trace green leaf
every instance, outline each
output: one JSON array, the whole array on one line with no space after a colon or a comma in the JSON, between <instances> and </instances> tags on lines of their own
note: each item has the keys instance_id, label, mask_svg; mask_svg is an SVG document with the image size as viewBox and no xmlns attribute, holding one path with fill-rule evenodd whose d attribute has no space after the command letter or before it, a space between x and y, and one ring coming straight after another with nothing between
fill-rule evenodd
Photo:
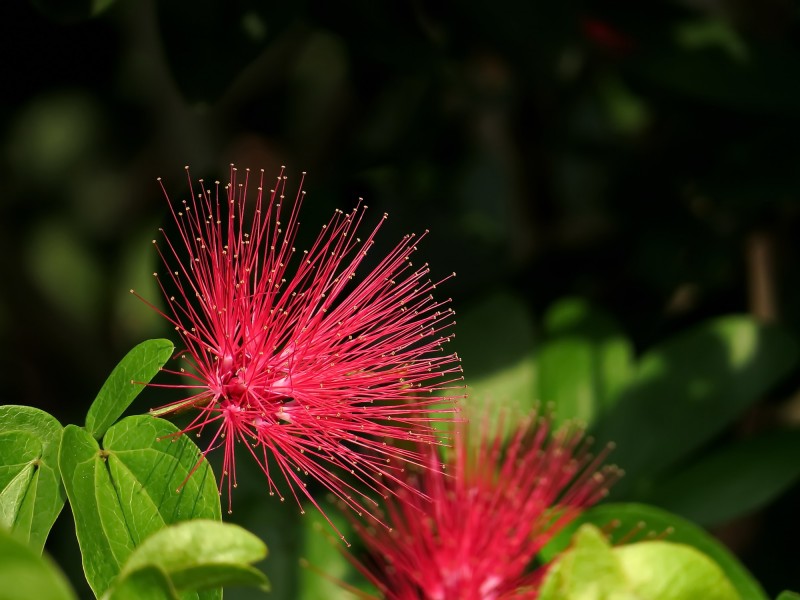
<instances>
[{"instance_id":1,"label":"green leaf","mask_svg":"<svg viewBox=\"0 0 800 600\"><path fill-rule=\"evenodd\" d=\"M301 521L303 540L301 564L311 572L298 576L298 593L293 597L297 600L315 600L322 598L329 600L350 600L354 596L342 585L361 586L365 578L358 573L343 553L344 543L332 534L330 525L319 511L309 505ZM321 507L344 537L350 541L355 541L356 535L349 520L337 510L334 503L321 500Z\"/></svg>"},{"instance_id":2,"label":"green leaf","mask_svg":"<svg viewBox=\"0 0 800 600\"><path fill-rule=\"evenodd\" d=\"M597 424L595 432L600 440L613 440L617 447L613 457L629 476L614 489L618 494L635 481L635 477L645 471L651 476L680 460L721 431L786 375L797 364L798 350L795 340L781 330L759 324L749 317L730 316L709 321L668 341L646 353L641 359L633 382L623 393L616 405Z\"/></svg>"},{"instance_id":3,"label":"green leaf","mask_svg":"<svg viewBox=\"0 0 800 600\"><path fill-rule=\"evenodd\" d=\"M4 487L0 493L0 526L10 531L16 520L17 514L26 493L28 489L33 475L34 467L32 462L24 465L15 477Z\"/></svg>"},{"instance_id":4,"label":"green leaf","mask_svg":"<svg viewBox=\"0 0 800 600\"><path fill-rule=\"evenodd\" d=\"M257 586L266 591L270 589L264 574L249 565L265 558L267 553L266 547L261 540L239 526L199 519L161 529L142 543L131 555L107 596L110 599L118 599L118 586L124 590L132 585L125 581L130 577L135 577L140 593L144 594L144 585L153 585L155 590L161 590L161 595L148 594L141 597L172 597L167 594L173 590L180 592L192 591L231 585ZM155 567L165 577L160 579L155 573L146 571Z\"/></svg>"},{"instance_id":5,"label":"green leaf","mask_svg":"<svg viewBox=\"0 0 800 600\"><path fill-rule=\"evenodd\" d=\"M766 504L800 478L800 431L773 431L758 437L729 445L711 455L680 470L673 476L660 480L648 495L648 500L705 526L720 523L747 512L755 510Z\"/></svg>"},{"instance_id":6,"label":"green leaf","mask_svg":"<svg viewBox=\"0 0 800 600\"><path fill-rule=\"evenodd\" d=\"M460 313L458 325L458 335L453 342L453 347L462 359L467 379L470 409L477 415L487 406L492 406L492 413L497 413L497 407L504 407L515 412L528 412L535 404L533 345L533 323L526 307L519 298L509 293L501 292L488 297L479 304Z\"/></svg>"},{"instance_id":7,"label":"green leaf","mask_svg":"<svg viewBox=\"0 0 800 600\"><path fill-rule=\"evenodd\" d=\"M585 600L636 600L646 598L652 600L740 600L740 596L715 562L692 546L659 540L638 542L612 548L600 530L592 525L584 524L578 530L571 547L561 554L546 574L539 596L539 600L571 600L577 598Z\"/></svg>"},{"instance_id":8,"label":"green leaf","mask_svg":"<svg viewBox=\"0 0 800 600\"><path fill-rule=\"evenodd\" d=\"M570 548L562 553L549 569L539 592L538 600L565 600L573 598L580 598L584 600L600 600L606 598L622 600L626 598L625 592L626 584L625 574L610 545L598 529L589 525L583 525L578 531Z\"/></svg>"},{"instance_id":9,"label":"green leaf","mask_svg":"<svg viewBox=\"0 0 800 600\"><path fill-rule=\"evenodd\" d=\"M0 596L4 600L28 600L35 599L58 600L75 600L76 596L70 587L65 576L46 556L41 556L38 548L32 548L14 536L0 529L0 581L2 585Z\"/></svg>"},{"instance_id":10,"label":"green leaf","mask_svg":"<svg viewBox=\"0 0 800 600\"><path fill-rule=\"evenodd\" d=\"M296 503L288 501L282 502L273 502L265 501L262 479L263 475L254 464L243 463L240 476L235 511L231 517L264 540L270 550L270 559L264 563L263 570L269 579L274 598L298 598L300 573L299 562L303 552L303 542L302 535L303 521L311 515L311 509L302 516ZM256 595L249 589L243 596L249 598Z\"/></svg>"},{"instance_id":11,"label":"green leaf","mask_svg":"<svg viewBox=\"0 0 800 600\"><path fill-rule=\"evenodd\" d=\"M111 587L103 597L103 600L139 600L143 598L150 600L179 600L180 597L165 572L156 566L148 565L132 572L121 578Z\"/></svg>"},{"instance_id":12,"label":"green leaf","mask_svg":"<svg viewBox=\"0 0 800 600\"><path fill-rule=\"evenodd\" d=\"M152 379L171 356L174 349L173 343L165 339L152 339L138 344L119 362L103 385L88 412L86 420L86 430L97 439L101 438L112 424L120 417L142 390L144 385Z\"/></svg>"},{"instance_id":13,"label":"green leaf","mask_svg":"<svg viewBox=\"0 0 800 600\"><path fill-rule=\"evenodd\" d=\"M588 424L612 406L633 375L633 349L629 340L623 336L612 319L580 298L566 298L553 305L545 316L544 321L547 339L536 351L536 397L554 408L554 413L558 422L576 419Z\"/></svg>"},{"instance_id":14,"label":"green leaf","mask_svg":"<svg viewBox=\"0 0 800 600\"><path fill-rule=\"evenodd\" d=\"M662 535L669 542L685 544L694 547L714 561L722 570L741 598L749 600L769 600L759 584L731 552L718 541L700 527L678 516L648 505L629 503L599 505L588 510L551 540L539 555L542 560L548 563L569 546L572 534L584 523L590 523L604 530L609 530L613 528L612 541L625 538L638 531L641 537L648 534Z\"/></svg>"},{"instance_id":15,"label":"green leaf","mask_svg":"<svg viewBox=\"0 0 800 600\"><path fill-rule=\"evenodd\" d=\"M800 600L800 594L788 590L783 592L778 596L776 600Z\"/></svg>"},{"instance_id":16,"label":"green leaf","mask_svg":"<svg viewBox=\"0 0 800 600\"><path fill-rule=\"evenodd\" d=\"M629 340L622 335L618 327L610 317L592 307L583 299L567 298L556 303L545 316L545 329L548 335L547 341L539 347L536 358L536 370L537 398L548 404L553 404L558 421L577 419L588 424L612 406L632 377L634 371L633 350Z\"/></svg>"},{"instance_id":17,"label":"green leaf","mask_svg":"<svg viewBox=\"0 0 800 600\"><path fill-rule=\"evenodd\" d=\"M740 596L719 566L712 560L692 546L659 540L625 545L614 548L613 552L624 572L630 588L638 598L651 598L655 600L693 600L700 598L707 600L741 600Z\"/></svg>"},{"instance_id":18,"label":"green leaf","mask_svg":"<svg viewBox=\"0 0 800 600\"><path fill-rule=\"evenodd\" d=\"M531 355L520 359L506 368L491 374L480 377L470 377L466 390L470 402L464 406L472 418L481 415L487 410L494 415L498 410L503 409L509 410L513 413L528 413L536 404L535 383L535 364Z\"/></svg>"},{"instance_id":19,"label":"green leaf","mask_svg":"<svg viewBox=\"0 0 800 600\"><path fill-rule=\"evenodd\" d=\"M132 552L145 538L169 524L194 518L220 519L219 495L210 467L192 441L169 422L146 415L125 418L109 429L103 441L103 447L86 431L74 425L65 429L60 456L61 471L74 516L86 578L98 597L106 590ZM204 598L220 597L217 592L210 592Z\"/></svg>"},{"instance_id":20,"label":"green leaf","mask_svg":"<svg viewBox=\"0 0 800 600\"><path fill-rule=\"evenodd\" d=\"M121 568L123 562L132 551L134 545L125 523L121 508L97 441L83 429L74 425L69 425L64 429L59 460L60 468L75 522L76 533L81 551L85 575L97 597L105 590Z\"/></svg>"},{"instance_id":21,"label":"green leaf","mask_svg":"<svg viewBox=\"0 0 800 600\"><path fill-rule=\"evenodd\" d=\"M50 530L64 504L65 498L58 471L57 459L62 427L58 421L46 412L31 407L6 405L0 407L0 527L11 530L13 534L41 553Z\"/></svg>"},{"instance_id":22,"label":"green leaf","mask_svg":"<svg viewBox=\"0 0 800 600\"><path fill-rule=\"evenodd\" d=\"M567 337L551 341L543 345L537 354L536 364L537 368L538 397L548 404L554 406L554 413L558 422L574 419L587 424L592 422L599 409L598 387L596 381L597 358L590 343L580 338L571 338Z\"/></svg>"}]
</instances>

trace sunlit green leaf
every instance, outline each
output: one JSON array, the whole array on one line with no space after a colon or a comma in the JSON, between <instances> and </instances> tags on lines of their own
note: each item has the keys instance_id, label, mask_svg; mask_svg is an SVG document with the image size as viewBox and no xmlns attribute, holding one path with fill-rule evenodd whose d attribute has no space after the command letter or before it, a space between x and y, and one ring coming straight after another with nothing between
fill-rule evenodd
<instances>
[{"instance_id":1,"label":"sunlit green leaf","mask_svg":"<svg viewBox=\"0 0 800 600\"><path fill-rule=\"evenodd\" d=\"M584 524L577 531L571 547L558 556L546 575L539 596L539 600L636 600L640 599L657 600L740 600L739 595L715 562L692 546L662 540L638 542L612 547L600 530L590 524Z\"/></svg>"},{"instance_id":2,"label":"sunlit green leaf","mask_svg":"<svg viewBox=\"0 0 800 600\"><path fill-rule=\"evenodd\" d=\"M655 600L694 600L700 598L707 600L740 600L740 596L727 578L722 570L714 561L692 546L662 540L642 542L615 547L613 551L623 570L629 586L639 598L651 598Z\"/></svg>"},{"instance_id":3,"label":"sunlit green leaf","mask_svg":"<svg viewBox=\"0 0 800 600\"><path fill-rule=\"evenodd\" d=\"M556 303L545 316L546 341L539 346L536 355L536 397L554 408L555 415L559 421L576 419L588 424L614 404L622 389L630 382L634 368L632 347L613 321L581 299L567 298Z\"/></svg>"},{"instance_id":4,"label":"sunlit green leaf","mask_svg":"<svg viewBox=\"0 0 800 600\"><path fill-rule=\"evenodd\" d=\"M553 406L555 414L559 421L575 419L587 424L593 421L599 409L599 392L596 377L598 368L597 357L590 342L580 338L566 337L550 341L543 345L536 356L536 367L538 390L537 396Z\"/></svg>"},{"instance_id":5,"label":"sunlit green leaf","mask_svg":"<svg viewBox=\"0 0 800 600\"><path fill-rule=\"evenodd\" d=\"M566 600L579 597L583 600L600 600L606 598L619 598L623 600L627 591L625 574L619 561L614 555L610 545L598 529L585 524L575 535L572 546L558 557L548 571L539 593L538 600Z\"/></svg>"},{"instance_id":6,"label":"sunlit green leaf","mask_svg":"<svg viewBox=\"0 0 800 600\"><path fill-rule=\"evenodd\" d=\"M40 552L51 528L63 506L65 498L58 470L58 451L62 430L60 423L48 413L31 407L6 405L0 407L0 527L11 530L16 536Z\"/></svg>"},{"instance_id":7,"label":"sunlit green leaf","mask_svg":"<svg viewBox=\"0 0 800 600\"><path fill-rule=\"evenodd\" d=\"M678 516L648 505L629 503L617 503L597 506L588 510L551 540L539 555L543 561L549 562L568 547L573 534L583 523L590 523L606 531L611 531L611 541L645 539L651 535L659 536L669 542L689 545L695 548L715 562L722 570L741 598L751 600L768 600L764 591L755 579L730 551L712 536L701 528Z\"/></svg>"},{"instance_id":8,"label":"sunlit green leaf","mask_svg":"<svg viewBox=\"0 0 800 600\"><path fill-rule=\"evenodd\" d=\"M266 558L267 550L263 542L252 534L238 526L201 519L196 519L162 529L143 541L130 556L119 575L119 582L124 582L129 575L135 574L148 567L157 567L166 577L170 586L179 592L200 590L228 585L256 586L266 591L269 587L265 576L249 564ZM153 582L163 589L163 581L157 581L157 577L153 576ZM109 597L116 598L113 588Z\"/></svg>"},{"instance_id":9,"label":"sunlit green leaf","mask_svg":"<svg viewBox=\"0 0 800 600\"><path fill-rule=\"evenodd\" d=\"M101 438L107 430L123 413L143 389L144 384L148 383L159 371L172 354L174 346L168 339L153 339L138 344L119 362L103 385L88 412L86 419L86 430L97 439Z\"/></svg>"}]
</instances>

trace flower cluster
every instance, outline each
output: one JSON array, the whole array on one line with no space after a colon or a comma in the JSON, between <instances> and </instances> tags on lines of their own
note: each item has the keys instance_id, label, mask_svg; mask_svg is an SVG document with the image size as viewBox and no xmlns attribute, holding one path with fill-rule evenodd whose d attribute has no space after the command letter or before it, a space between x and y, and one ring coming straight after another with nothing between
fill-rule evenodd
<instances>
[{"instance_id":1,"label":"flower cluster","mask_svg":"<svg viewBox=\"0 0 800 600\"><path fill-rule=\"evenodd\" d=\"M279 479L284 480L298 504L305 498L320 508L306 487L308 478L316 479L359 515L351 517L372 558L363 562L350 558L388 600L497 600L509 598L536 598L543 569L531 569L538 551L565 525L604 496L619 473L614 467L602 467L605 451L595 458L580 428L567 424L553 432L550 417L536 414L516 424L505 437L503 419L493 428L485 417L477 432L455 417L455 399L463 378L457 354L444 352L454 322L449 300L437 301L427 263L416 267L410 260L422 236L407 235L387 254L372 262L369 254L383 219L362 238L357 237L367 209L360 201L351 212L337 211L307 250L297 251L295 246L304 191L287 200L284 170L268 193L261 170L254 187L249 169L241 175L232 165L228 184L189 181L190 198L171 208L178 234L155 244L170 275L158 279L168 307L160 312L176 329L184 345L177 355L186 365L171 371L186 378L183 383L166 385L188 390L188 397L153 411L156 416L193 408L197 413L181 433L209 431L208 451L224 448L221 488L227 480L229 506L236 481L235 455L239 446L252 456L266 476L270 493L280 493ZM456 426L450 457L442 463L437 422ZM374 496L384 499L382 510Z\"/></svg>"},{"instance_id":2,"label":"flower cluster","mask_svg":"<svg viewBox=\"0 0 800 600\"><path fill-rule=\"evenodd\" d=\"M569 423L552 433L549 418L534 416L515 425L507 445L503 443L502 422L494 432L486 421L473 440L466 425L458 432L451 458L441 466L436 449L429 450L429 468L407 476L407 487L386 502L386 528L356 521L356 527L372 557L365 563L350 558L388 600L488 600L536 598L544 568L530 570L535 557L552 536L580 514L582 510L600 500L620 473L612 466L601 467L605 452L592 456L582 430ZM408 493L408 486L418 489L422 494Z\"/></svg>"},{"instance_id":3,"label":"flower cluster","mask_svg":"<svg viewBox=\"0 0 800 600\"><path fill-rule=\"evenodd\" d=\"M154 242L169 273L168 278L157 277L169 308L161 313L174 326L184 345L177 355L187 363L177 371L186 381L174 386L189 390L186 398L151 412L159 416L189 408L198 412L183 433L211 430L207 451L224 448L222 481L227 479L229 505L232 487L236 487L235 447L244 447L265 473L271 493L280 493L276 476L286 480L298 503L305 497L316 503L306 488L306 475L316 479L358 513L374 507L373 492L384 497L405 485L402 474L407 463L421 464L425 458L416 448L442 444L434 423L452 421L456 410L449 388L458 387L462 377L458 356L443 352L443 346L452 336L453 313L448 300L437 300L427 264L415 265L410 261L422 236L407 235L386 255L368 266L368 253L385 217L361 239L358 235L367 207L360 202L348 213L337 211L308 250L297 251L295 244L304 192L300 190L292 199L285 196L286 177L282 168L274 187L267 192L263 169L256 178L247 170L241 175L232 164L228 184L193 183L187 169L190 197L179 205L169 204L179 233L173 240L164 234L165 244Z\"/></svg>"}]
</instances>

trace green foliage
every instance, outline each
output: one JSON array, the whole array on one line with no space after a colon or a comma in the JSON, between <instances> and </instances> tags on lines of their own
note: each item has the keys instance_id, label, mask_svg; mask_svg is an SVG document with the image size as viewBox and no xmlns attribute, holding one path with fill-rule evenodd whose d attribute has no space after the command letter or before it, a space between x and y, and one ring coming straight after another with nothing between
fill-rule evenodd
<instances>
[{"instance_id":1,"label":"green foliage","mask_svg":"<svg viewBox=\"0 0 800 600\"><path fill-rule=\"evenodd\" d=\"M490 296L459 320L459 352L463 357L472 415L479 414L479 406L525 413L538 403L551 407L558 421L576 419L587 424L599 442L613 441L616 447L610 458L627 472L612 491L616 498L652 502L708 525L757 509L775 498L800 477L798 436L791 432L769 432L758 438L724 445L711 455L700 454L699 450L772 389L798 362L798 345L785 331L760 324L750 317L734 316L712 319L646 350L637 360L631 342L611 318L581 299L567 298L556 302L544 315L541 341L534 345L532 320L520 300L509 294ZM505 346L498 341L509 338L517 340ZM691 456L691 466L680 467ZM470 368L483 361L483 368Z\"/></svg>"},{"instance_id":2,"label":"green foliage","mask_svg":"<svg viewBox=\"0 0 800 600\"><path fill-rule=\"evenodd\" d=\"M741 600L739 595L718 565L706 556L691 546L664 541L648 541L614 548L613 553L622 566L631 588L641 597L662 600L689 600L700 598L711 600Z\"/></svg>"},{"instance_id":3,"label":"green foliage","mask_svg":"<svg viewBox=\"0 0 800 600\"><path fill-rule=\"evenodd\" d=\"M171 356L174 349L172 342L164 339L152 339L138 344L119 362L103 385L88 412L86 419L86 431L99 440L111 425L118 419L143 389L144 385L152 379Z\"/></svg>"},{"instance_id":4,"label":"green foliage","mask_svg":"<svg viewBox=\"0 0 800 600\"><path fill-rule=\"evenodd\" d=\"M800 600L800 594L790 591L784 591L778 596L776 600Z\"/></svg>"},{"instance_id":5,"label":"green foliage","mask_svg":"<svg viewBox=\"0 0 800 600\"><path fill-rule=\"evenodd\" d=\"M104 600L137 600L141 598L150 598L154 600L180 600L180 596L165 572L155 565L148 565L140 568L118 579L106 593L103 597Z\"/></svg>"},{"instance_id":6,"label":"green foliage","mask_svg":"<svg viewBox=\"0 0 800 600\"><path fill-rule=\"evenodd\" d=\"M533 323L530 314L519 298L506 292L495 294L460 314L458 335L452 344L462 357L469 397L468 406L474 415L488 408L492 414L504 409L527 411L535 404L533 348Z\"/></svg>"},{"instance_id":7,"label":"green foliage","mask_svg":"<svg viewBox=\"0 0 800 600\"><path fill-rule=\"evenodd\" d=\"M600 530L585 523L577 531L571 547L562 554L548 571L538 597L542 600L572 600L578 598L585 600L635 600L640 597L652 600L694 600L698 598L709 600L741 600L739 596L717 564L691 546L663 541L646 541L612 548Z\"/></svg>"},{"instance_id":8,"label":"green foliage","mask_svg":"<svg viewBox=\"0 0 800 600\"><path fill-rule=\"evenodd\" d=\"M225 586L256 586L267 592L270 588L263 573L248 565L266 558L267 548L257 537L238 526L199 519L161 529L139 545L129 558L104 598L108 600L120 600L139 597L156 598L176 598L188 591L195 591Z\"/></svg>"},{"instance_id":9,"label":"green foliage","mask_svg":"<svg viewBox=\"0 0 800 600\"><path fill-rule=\"evenodd\" d=\"M708 321L649 350L640 358L632 384L623 391L613 410L607 413L594 429L599 439L615 441L614 458L630 476L623 486L629 485L645 471L651 477L683 458L720 432L778 382L797 364L798 351L796 342L782 330L760 325L751 318L742 316L729 316Z\"/></svg>"},{"instance_id":10,"label":"green foliage","mask_svg":"<svg viewBox=\"0 0 800 600\"><path fill-rule=\"evenodd\" d=\"M787 1L604 3L503 0L460 3L452 14L431 3L372 3L369 10L341 10L327 2L116 2L112 0L26 0L7 4L7 82L3 121L6 168L0 230L5 256L0 304L0 338L6 350L3 397L12 402L33 402L68 422L82 424L96 368L122 343L141 338L139 305L127 295L133 271L149 275L155 255L131 237L151 236L165 216L153 178L186 163L209 182L221 177L228 159L269 170L290 153L289 171L311 170L310 192L298 241L305 243L333 207L347 209L356 192L391 215L377 247L394 235L431 227L419 256L436 272L459 272L443 291L460 306L454 348L462 354L473 407L525 412L537 404L553 406L558 421L577 417L599 433L598 445L618 436L618 450L610 456L629 472L613 492L617 498L655 503L707 525L761 511L797 481L795 435L783 429L797 424L797 375L781 377L797 363L774 339L759 339L752 361L735 365L723 357L748 328L721 333L702 320L736 310L780 323L783 338L800 333L800 282L792 268L800 251L798 154L800 83L787 67L800 62L797 6ZM41 549L62 497L56 460L36 462L37 432L7 434L0 418L0 521ZM775 587L796 588L792 560L798 520L759 513L741 547ZM309 520L254 493L251 508L235 499L249 526L287 541L270 562L284 582L296 582ZM597 300L624 323L594 335L585 323L598 311L583 301L557 298L576 292ZM86 430L98 441L125 409L112 402L112 411L87 418ZM689 324L705 327L707 341L669 350L670 337ZM574 315L567 328L553 325L558 314ZM280 592L293 599L298 591L287 584ZM177 176L168 191L179 201ZM498 289L511 291L486 299L487 290Z\"/></svg>"},{"instance_id":11,"label":"green foliage","mask_svg":"<svg viewBox=\"0 0 800 600\"><path fill-rule=\"evenodd\" d=\"M344 553L354 551L353 547L347 548L340 539L331 534L330 526L323 515L309 505L301 521L302 531L301 563L302 567L298 575L298 589L295 600L315 600L322 598L329 600L352 600L353 594L344 587L351 586L364 589L367 583L361 575L357 573ZM321 505L327 515L345 538L348 544L358 544L358 537L348 518L342 514L334 502L323 502Z\"/></svg>"},{"instance_id":12,"label":"green foliage","mask_svg":"<svg viewBox=\"0 0 800 600\"><path fill-rule=\"evenodd\" d=\"M59 600L76 600L76 596L70 587L65 576L50 560L47 556L41 556L40 551L19 540L17 536L12 536L0 528L0 598L4 600L30 600L34 599Z\"/></svg>"},{"instance_id":13,"label":"green foliage","mask_svg":"<svg viewBox=\"0 0 800 600\"><path fill-rule=\"evenodd\" d=\"M6 529L41 553L48 534L63 506L65 498L58 470L58 449L62 432L61 424L53 416L32 407L7 405L0 407L0 529Z\"/></svg>"},{"instance_id":14,"label":"green foliage","mask_svg":"<svg viewBox=\"0 0 800 600\"><path fill-rule=\"evenodd\" d=\"M214 588L222 586L253 586L267 592L270 588L264 574L249 565L266 557L267 548L257 537L237 526L199 519L163 528L147 539L134 550L110 588L102 595L103 600L135 600L146 599L185 600L198 597L203 598L222 597ZM7 533L0 531L0 579L3 585L0 596L4 600L29 600L33 598L51 600L75 600L75 595L63 574L46 556L42 557L32 548ZM201 590L211 590L204 594L192 594Z\"/></svg>"},{"instance_id":15,"label":"green foliage","mask_svg":"<svg viewBox=\"0 0 800 600\"><path fill-rule=\"evenodd\" d=\"M643 499L651 503L655 503L704 525L714 525L765 505L800 478L800 430L773 431L739 442L731 443L659 480Z\"/></svg>"},{"instance_id":16,"label":"green foliage","mask_svg":"<svg viewBox=\"0 0 800 600\"><path fill-rule=\"evenodd\" d=\"M768 600L764 591L758 583L730 551L712 536L696 525L678 516L652 506L630 503L603 504L590 509L556 536L541 552L541 558L546 562L552 560L569 546L571 536L582 524L589 523L606 530L613 528L611 541L635 536L654 535L672 543L691 546L716 563L742 599L753 600Z\"/></svg>"},{"instance_id":17,"label":"green foliage","mask_svg":"<svg viewBox=\"0 0 800 600\"><path fill-rule=\"evenodd\" d=\"M577 532L569 549L565 550L549 569L547 575L542 584L539 596L539 600L565 600L569 598L579 598L589 600L599 600L603 598L618 598L622 600L633 595L632 591L627 589L625 573L619 561L614 555L610 546L600 531L589 525L584 525Z\"/></svg>"},{"instance_id":18,"label":"green foliage","mask_svg":"<svg viewBox=\"0 0 800 600\"><path fill-rule=\"evenodd\" d=\"M211 469L196 446L171 423L145 415L127 418L110 428L100 444L85 430L72 425L65 427L59 463L75 521L87 580L98 597L106 590L136 546L146 538L166 525L193 518L220 519L219 498Z\"/></svg>"},{"instance_id":19,"label":"green foliage","mask_svg":"<svg viewBox=\"0 0 800 600\"><path fill-rule=\"evenodd\" d=\"M630 383L635 369L632 345L611 318L590 306L585 300L569 298L557 302L545 315L544 321L545 341L537 347L536 364L537 376L536 397L544 402L553 404L559 421L574 419L590 424L616 404L620 392Z\"/></svg>"}]
</instances>

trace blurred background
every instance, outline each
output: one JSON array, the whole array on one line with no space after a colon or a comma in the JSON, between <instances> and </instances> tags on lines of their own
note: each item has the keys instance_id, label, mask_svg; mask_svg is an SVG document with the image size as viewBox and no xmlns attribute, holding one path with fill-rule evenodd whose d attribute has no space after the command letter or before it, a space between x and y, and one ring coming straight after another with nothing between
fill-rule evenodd
<instances>
[{"instance_id":1,"label":"blurred background","mask_svg":"<svg viewBox=\"0 0 800 600\"><path fill-rule=\"evenodd\" d=\"M580 417L602 438L620 442L613 458L630 473L616 497L658 504L707 526L743 560L770 593L800 586L796 571L800 461L797 336L800 332L800 281L794 275L800 249L800 146L800 5L791 0L516 1L286 2L201 0L22 0L3 4L1 20L5 90L0 101L0 402L43 407L64 423L79 423L107 374L131 346L147 337L173 336L157 315L129 294L130 287L157 301L152 275L158 259L150 243L168 216L156 179L161 176L174 199L186 193L184 165L197 177L226 178L229 162L274 174L286 164L290 188L306 170L306 244L335 208L349 209L360 195L367 199L373 223L390 213L377 245L388 251L405 232L432 230L419 252L438 278L458 272L439 292L453 298L458 314L454 347L461 354L474 402L528 409L537 401L553 403L559 418ZM315 528L301 522L297 507L270 502L257 475L241 486L232 517L263 536L271 549L265 566L278 598L334 597L323 579L297 566L301 554L341 579L357 580ZM48 547L85 595L70 514L63 512ZM134 406L138 413L163 402L149 389Z\"/></svg>"}]
</instances>

